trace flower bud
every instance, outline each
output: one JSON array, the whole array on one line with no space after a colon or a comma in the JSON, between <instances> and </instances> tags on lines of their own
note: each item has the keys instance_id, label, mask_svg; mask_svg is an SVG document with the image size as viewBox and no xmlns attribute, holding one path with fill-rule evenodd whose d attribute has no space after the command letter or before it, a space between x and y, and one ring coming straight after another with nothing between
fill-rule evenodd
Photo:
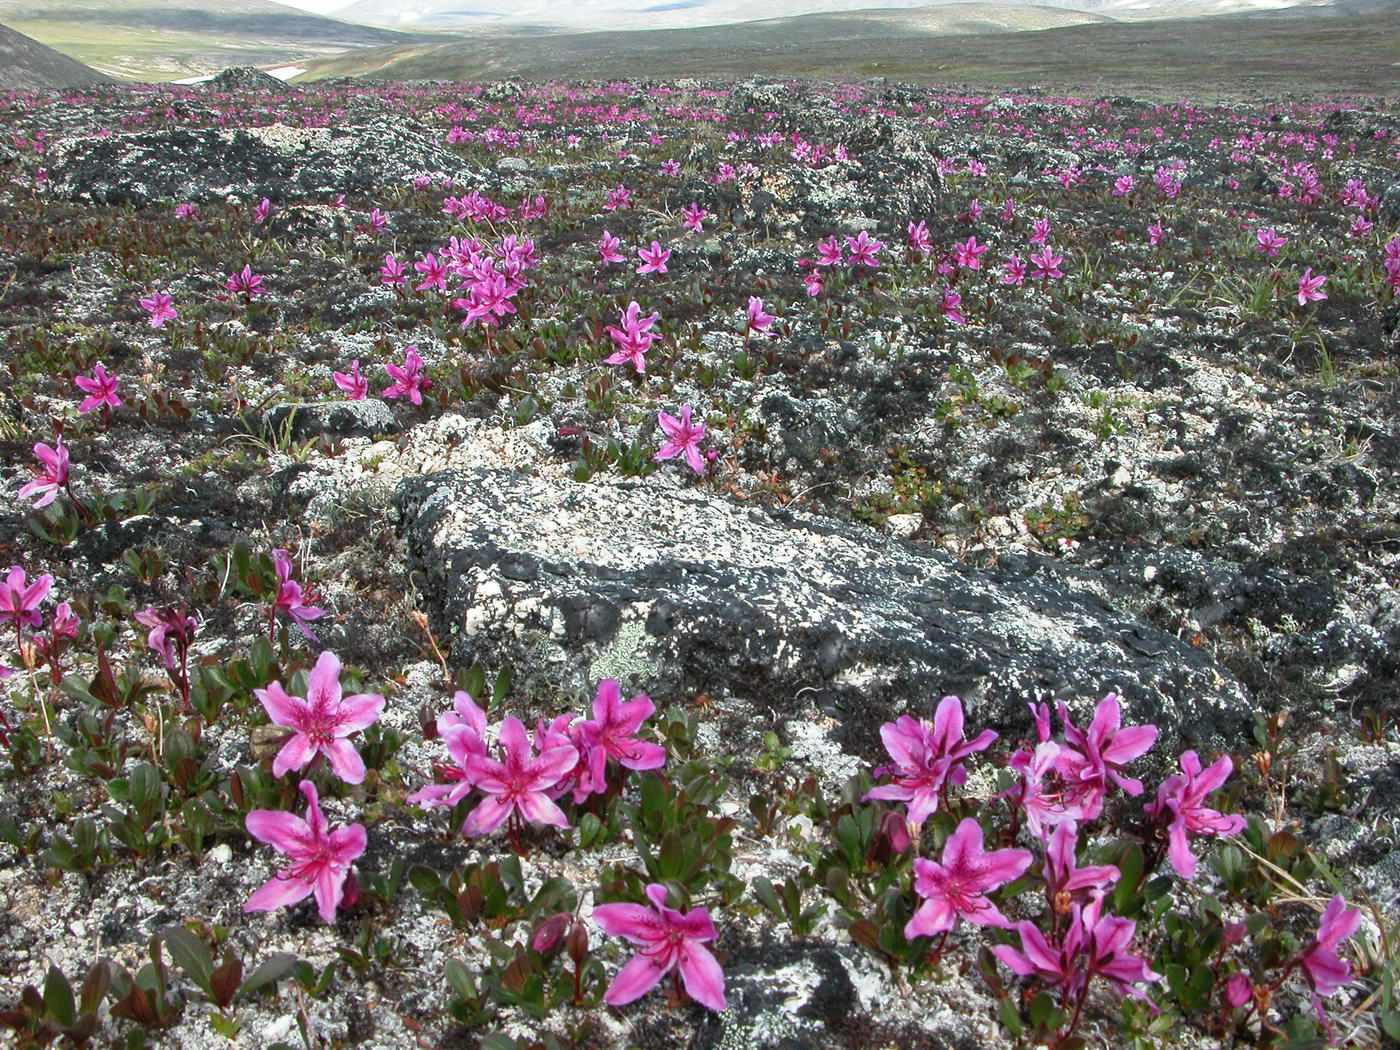
<instances>
[{"instance_id":1,"label":"flower bud","mask_svg":"<svg viewBox=\"0 0 1400 1050\"><path fill-rule=\"evenodd\" d=\"M1248 975L1238 973L1229 978L1224 989L1224 999L1233 1009L1243 1006L1251 1000L1253 995L1253 985Z\"/></svg>"},{"instance_id":2,"label":"flower bud","mask_svg":"<svg viewBox=\"0 0 1400 1050\"><path fill-rule=\"evenodd\" d=\"M567 936L567 953L577 968L587 956L590 950L588 933L586 925L579 921L574 921Z\"/></svg>"},{"instance_id":3,"label":"flower bud","mask_svg":"<svg viewBox=\"0 0 1400 1050\"><path fill-rule=\"evenodd\" d=\"M538 927L531 941L531 946L534 951L547 955L557 950L563 941L572 921L572 917L567 911L550 916Z\"/></svg>"}]
</instances>

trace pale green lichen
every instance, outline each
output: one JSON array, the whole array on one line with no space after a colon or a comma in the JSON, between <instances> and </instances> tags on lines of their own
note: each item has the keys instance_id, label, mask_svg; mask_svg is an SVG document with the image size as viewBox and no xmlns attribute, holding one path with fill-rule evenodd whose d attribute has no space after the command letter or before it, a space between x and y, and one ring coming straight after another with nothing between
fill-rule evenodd
<instances>
[{"instance_id":1,"label":"pale green lichen","mask_svg":"<svg viewBox=\"0 0 1400 1050\"><path fill-rule=\"evenodd\" d=\"M594 682L607 678L613 678L624 684L635 683L639 688L647 681L656 677L659 671L658 661L647 652L648 637L643 621L630 619L621 623L614 637L598 654L589 666L589 679Z\"/></svg>"}]
</instances>

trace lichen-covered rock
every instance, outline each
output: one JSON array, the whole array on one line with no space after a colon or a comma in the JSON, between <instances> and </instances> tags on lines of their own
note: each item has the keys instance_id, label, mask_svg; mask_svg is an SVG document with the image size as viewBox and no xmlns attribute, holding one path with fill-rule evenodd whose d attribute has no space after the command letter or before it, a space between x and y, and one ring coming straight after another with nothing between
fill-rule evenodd
<instances>
[{"instance_id":1,"label":"lichen-covered rock","mask_svg":"<svg viewBox=\"0 0 1400 1050\"><path fill-rule=\"evenodd\" d=\"M291 403L274 406L266 414L266 428L276 436L288 431L291 439L304 440L320 435L343 437L370 437L397 432L401 428L389 405L378 399Z\"/></svg>"},{"instance_id":2,"label":"lichen-covered rock","mask_svg":"<svg viewBox=\"0 0 1400 1050\"><path fill-rule=\"evenodd\" d=\"M227 93L246 91L259 91L284 94L295 90L283 81L255 67L244 66L225 69L203 85L207 91Z\"/></svg>"},{"instance_id":3,"label":"lichen-covered rock","mask_svg":"<svg viewBox=\"0 0 1400 1050\"><path fill-rule=\"evenodd\" d=\"M473 188L487 185L486 175L414 125L379 121L363 126L331 127L294 127L278 124L233 130L207 129L162 131L72 139L58 148L51 176L54 192L65 198L103 204L145 205L158 201L206 201L234 196L252 201L267 197L276 203L306 199L325 199L333 194L383 192L385 187L404 184L416 176L458 180Z\"/></svg>"},{"instance_id":4,"label":"lichen-covered rock","mask_svg":"<svg viewBox=\"0 0 1400 1050\"><path fill-rule=\"evenodd\" d=\"M410 559L423 574L425 595L437 629L450 637L458 660L510 665L532 690L581 692L591 680L611 676L668 702L704 693L742 697L780 712L796 710L798 693L812 694L818 708L840 719L846 740L867 748L878 724L906 711L925 712L944 694L960 694L975 709L974 722L1004 726L1021 721L1027 700L1121 692L1132 715L1159 724L1165 745L1209 749L1246 724L1252 711L1242 688L1200 651L1069 585L1054 562L1033 556L1007 556L986 568L967 567L945 553L880 536L860 527L810 515L745 509L718 499L639 484L585 485L499 470L476 469L405 480L396 494Z\"/></svg>"}]
</instances>

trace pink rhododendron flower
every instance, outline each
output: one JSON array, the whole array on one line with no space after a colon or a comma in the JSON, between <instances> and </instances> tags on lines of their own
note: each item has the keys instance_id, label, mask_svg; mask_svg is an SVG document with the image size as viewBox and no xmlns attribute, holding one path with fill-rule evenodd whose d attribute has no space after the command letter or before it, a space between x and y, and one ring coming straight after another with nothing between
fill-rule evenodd
<instances>
[{"instance_id":1,"label":"pink rhododendron flower","mask_svg":"<svg viewBox=\"0 0 1400 1050\"><path fill-rule=\"evenodd\" d=\"M892 774L892 783L873 788L863 799L908 802L908 822L919 825L938 809L942 795L949 786L960 786L967 778L962 762L972 754L986 749L998 737L995 731L985 730L969 741L963 739L964 715L960 698L948 695L940 702L932 723L904 716L882 726L881 737L893 761L892 765L875 772Z\"/></svg>"},{"instance_id":2,"label":"pink rhododendron flower","mask_svg":"<svg viewBox=\"0 0 1400 1050\"><path fill-rule=\"evenodd\" d=\"M638 274L657 273L668 273L667 263L671 255L670 250L662 247L657 241L653 240L650 249L644 248L639 248L637 254L642 264L635 269Z\"/></svg>"},{"instance_id":3,"label":"pink rhododendron flower","mask_svg":"<svg viewBox=\"0 0 1400 1050\"><path fill-rule=\"evenodd\" d=\"M1256 234L1257 250L1272 258L1278 256L1280 249L1289 243L1289 239L1280 235L1272 228L1258 230Z\"/></svg>"},{"instance_id":4,"label":"pink rhododendron flower","mask_svg":"<svg viewBox=\"0 0 1400 1050\"><path fill-rule=\"evenodd\" d=\"M1035 279L1055 279L1062 278L1065 274L1058 268L1065 258L1061 255L1055 254L1049 246L1044 246L1041 251L1030 255L1029 261L1035 268L1031 275Z\"/></svg>"},{"instance_id":5,"label":"pink rhododendron flower","mask_svg":"<svg viewBox=\"0 0 1400 1050\"><path fill-rule=\"evenodd\" d=\"M133 614L136 621L149 628L147 639L148 648L160 655L167 670L175 673L178 662L182 664L198 628L198 619L185 613L183 606L168 607L159 610L152 606Z\"/></svg>"},{"instance_id":6,"label":"pink rhododendron flower","mask_svg":"<svg viewBox=\"0 0 1400 1050\"><path fill-rule=\"evenodd\" d=\"M884 246L883 243L871 237L867 231L862 230L853 238L849 236L845 238L845 244L850 253L850 265L855 266L863 266L873 269L878 268L879 264L875 257Z\"/></svg>"},{"instance_id":7,"label":"pink rhododendron flower","mask_svg":"<svg viewBox=\"0 0 1400 1050\"><path fill-rule=\"evenodd\" d=\"M272 209L272 204L268 198L264 198L253 208L253 220L254 224L261 224L268 216Z\"/></svg>"},{"instance_id":8,"label":"pink rhododendron flower","mask_svg":"<svg viewBox=\"0 0 1400 1050\"><path fill-rule=\"evenodd\" d=\"M346 400L363 400L367 397L368 389L368 379L361 374L359 359L354 359L351 364L349 372L345 373L333 371L332 377L337 387L346 392Z\"/></svg>"},{"instance_id":9,"label":"pink rhododendron flower","mask_svg":"<svg viewBox=\"0 0 1400 1050\"><path fill-rule=\"evenodd\" d=\"M1312 267L1308 267L1299 279L1297 295L1299 306L1305 306L1308 302L1325 300L1329 297L1320 290L1327 279L1325 275L1313 275Z\"/></svg>"},{"instance_id":10,"label":"pink rhododendron flower","mask_svg":"<svg viewBox=\"0 0 1400 1050\"><path fill-rule=\"evenodd\" d=\"M271 553L279 582L278 591L274 599L271 612L274 617L277 610L285 611L297 625L304 637L312 641L318 641L317 637L306 624L325 615L325 610L307 604L300 584L292 578L292 566L285 549L276 549Z\"/></svg>"},{"instance_id":11,"label":"pink rhododendron flower","mask_svg":"<svg viewBox=\"0 0 1400 1050\"><path fill-rule=\"evenodd\" d=\"M1033 231L1028 243L1035 245L1044 245L1051 230L1051 224L1049 219L1041 218L1033 221Z\"/></svg>"},{"instance_id":12,"label":"pink rhododendron flower","mask_svg":"<svg viewBox=\"0 0 1400 1050\"><path fill-rule=\"evenodd\" d=\"M38 606L51 590L54 581L51 574L42 574L29 583L26 571L18 565L12 565L3 581L0 581L0 620L8 620L14 624L17 634L21 626L39 627L44 622Z\"/></svg>"},{"instance_id":13,"label":"pink rhododendron flower","mask_svg":"<svg viewBox=\"0 0 1400 1050\"><path fill-rule=\"evenodd\" d=\"M440 782L427 785L408 797L407 801L427 808L455 806L475 789L475 778L466 765L471 756L485 757L489 754L485 738L487 722L486 714L466 691L459 690L454 694L452 710L439 716L435 726L455 765L435 764L434 769Z\"/></svg>"},{"instance_id":14,"label":"pink rhododendron flower","mask_svg":"<svg viewBox=\"0 0 1400 1050\"><path fill-rule=\"evenodd\" d=\"M815 297L821 294L824 286L820 271L813 270L804 275L803 279L806 290L809 297Z\"/></svg>"},{"instance_id":15,"label":"pink rhododendron flower","mask_svg":"<svg viewBox=\"0 0 1400 1050\"><path fill-rule=\"evenodd\" d=\"M696 908L684 913L666 906L667 890L661 883L650 883L645 891L651 907L628 903L600 904L593 909L593 919L607 934L623 937L642 949L617 974L603 997L609 1005L620 1006L632 1002L650 990L670 971L678 969L687 994L698 1003L716 1011L725 1010L724 978L719 964L704 943L717 939L717 932L707 908Z\"/></svg>"},{"instance_id":16,"label":"pink rhododendron flower","mask_svg":"<svg viewBox=\"0 0 1400 1050\"><path fill-rule=\"evenodd\" d=\"M35 476L20 488L16 494L18 499L27 499L37 493L39 497L31 506L36 509L46 506L54 501L59 491L68 484L70 463L67 449L60 438L53 447L43 443L36 443L31 450L40 463L35 469Z\"/></svg>"},{"instance_id":17,"label":"pink rhododendron flower","mask_svg":"<svg viewBox=\"0 0 1400 1050\"><path fill-rule=\"evenodd\" d=\"M116 392L119 384L117 377L108 374L103 363L94 364L91 377L83 376L76 376L73 381L77 387L89 395L79 403L78 412L83 415L99 407L110 409L119 408L123 402Z\"/></svg>"},{"instance_id":18,"label":"pink rhododendron flower","mask_svg":"<svg viewBox=\"0 0 1400 1050\"><path fill-rule=\"evenodd\" d=\"M1227 980L1223 995L1225 1002L1232 1008L1242 1007L1253 998L1253 983L1248 975L1241 973L1236 973Z\"/></svg>"},{"instance_id":19,"label":"pink rhododendron flower","mask_svg":"<svg viewBox=\"0 0 1400 1050\"><path fill-rule=\"evenodd\" d=\"M610 759L625 768L639 771L661 768L666 763L666 750L658 744L637 739L635 735L642 723L655 712L655 705L646 694L639 694L629 701L622 701L618 680L609 678L599 682L592 709L593 719L580 724L581 734L589 749L592 778L597 786L605 783L606 764Z\"/></svg>"},{"instance_id":20,"label":"pink rhododendron flower","mask_svg":"<svg viewBox=\"0 0 1400 1050\"><path fill-rule=\"evenodd\" d=\"M692 202L682 211L683 227L698 232L703 232L703 220L710 214L696 202Z\"/></svg>"},{"instance_id":21,"label":"pink rhododendron flower","mask_svg":"<svg viewBox=\"0 0 1400 1050\"><path fill-rule=\"evenodd\" d=\"M406 277L407 265L397 260L393 253L386 253L383 258L383 262L379 269L381 277L381 284L389 286L405 285L407 279Z\"/></svg>"},{"instance_id":22,"label":"pink rhododendron flower","mask_svg":"<svg viewBox=\"0 0 1400 1050\"><path fill-rule=\"evenodd\" d=\"M963 297L950 286L945 285L939 306L939 312L945 316L952 322L958 324L966 324L966 319L959 309Z\"/></svg>"},{"instance_id":23,"label":"pink rhododendron flower","mask_svg":"<svg viewBox=\"0 0 1400 1050\"><path fill-rule=\"evenodd\" d=\"M842 250L836 235L832 235L817 244L818 257L815 263L816 267L827 267L840 265L842 261Z\"/></svg>"},{"instance_id":24,"label":"pink rhododendron flower","mask_svg":"<svg viewBox=\"0 0 1400 1050\"><path fill-rule=\"evenodd\" d=\"M311 781L303 779L298 786L307 801L306 819L277 810L252 810L245 819L245 827L254 838L272 846L295 863L281 870L250 896L244 907L245 912L267 911L296 903L314 894L321 919L331 923L344 899L351 866L365 851L367 839L365 828L357 822L331 832L320 808L317 790Z\"/></svg>"},{"instance_id":25,"label":"pink rhododendron flower","mask_svg":"<svg viewBox=\"0 0 1400 1050\"><path fill-rule=\"evenodd\" d=\"M958 266L973 270L981 269L980 257L988 250L988 246L978 244L976 237L972 236L965 242L956 246L954 255Z\"/></svg>"},{"instance_id":26,"label":"pink rhododendron flower","mask_svg":"<svg viewBox=\"0 0 1400 1050\"><path fill-rule=\"evenodd\" d=\"M691 423L692 406L683 405L679 419L659 410L657 415L658 423L667 438L653 458L653 462L661 462L682 454L690 467L698 474L705 472L705 463L698 447L706 431L705 423Z\"/></svg>"},{"instance_id":27,"label":"pink rhododendron flower","mask_svg":"<svg viewBox=\"0 0 1400 1050\"><path fill-rule=\"evenodd\" d=\"M1122 769L1130 762L1142 756L1153 746L1158 735L1155 725L1121 728L1121 710L1116 693L1108 693L1097 706L1094 717L1087 731L1078 730L1069 719L1067 708L1062 701L1058 707L1067 742L1087 760L1086 774L1102 779L1107 778L1131 796L1141 795L1143 788L1141 781L1123 776Z\"/></svg>"},{"instance_id":28,"label":"pink rhododendron flower","mask_svg":"<svg viewBox=\"0 0 1400 1050\"><path fill-rule=\"evenodd\" d=\"M424 363L418 352L416 345L411 345L405 348L405 357L403 365L384 364L385 371L395 382L380 393L383 398L394 399L407 396L414 405L422 405L422 391L431 387L432 383L423 371Z\"/></svg>"},{"instance_id":29,"label":"pink rhododendron flower","mask_svg":"<svg viewBox=\"0 0 1400 1050\"><path fill-rule=\"evenodd\" d=\"M1315 1010L1323 1017L1321 999L1343 988L1351 979L1350 965L1335 953L1340 943L1354 935L1359 927L1361 919L1360 910L1347 907L1343 898L1337 894L1329 903L1320 921L1317 934L1297 960L1313 993Z\"/></svg>"},{"instance_id":30,"label":"pink rhododendron flower","mask_svg":"<svg viewBox=\"0 0 1400 1050\"><path fill-rule=\"evenodd\" d=\"M746 324L746 333L771 334L771 326L776 319L775 315L770 314L765 311L762 297L750 296L748 302Z\"/></svg>"},{"instance_id":31,"label":"pink rhododendron flower","mask_svg":"<svg viewBox=\"0 0 1400 1050\"><path fill-rule=\"evenodd\" d=\"M229 292L242 294L249 301L265 293L266 289L262 288L263 276L253 273L250 265L246 264L242 270L230 274L226 281L226 287Z\"/></svg>"},{"instance_id":32,"label":"pink rhododendron flower","mask_svg":"<svg viewBox=\"0 0 1400 1050\"><path fill-rule=\"evenodd\" d=\"M156 292L150 296L139 300L139 305L151 314L148 323L151 328L160 328L166 321L177 319L179 315L172 305L172 297L166 293Z\"/></svg>"},{"instance_id":33,"label":"pink rhododendron flower","mask_svg":"<svg viewBox=\"0 0 1400 1050\"><path fill-rule=\"evenodd\" d=\"M1145 959L1128 951L1137 926L1132 920L1102 914L1103 898L1096 898L1086 905L1072 904L1070 921L1059 943L1051 943L1033 921L1021 921L1012 928L1019 934L1022 947L1019 951L1009 945L993 946L992 953L1005 965L1020 976L1035 976L1060 990L1062 1004L1074 1000L1096 976L1104 978L1119 993L1146 999L1146 994L1138 985L1160 980L1161 975L1151 971Z\"/></svg>"},{"instance_id":34,"label":"pink rhododendron flower","mask_svg":"<svg viewBox=\"0 0 1400 1050\"><path fill-rule=\"evenodd\" d=\"M182 202L175 207L174 213L177 218L192 218L196 216L198 212L197 206L191 202Z\"/></svg>"},{"instance_id":35,"label":"pink rhododendron flower","mask_svg":"<svg viewBox=\"0 0 1400 1050\"><path fill-rule=\"evenodd\" d=\"M911 249L925 255L932 253L932 241L925 221L921 220L917 223L911 222L907 224L908 244Z\"/></svg>"},{"instance_id":36,"label":"pink rhododendron flower","mask_svg":"<svg viewBox=\"0 0 1400 1050\"><path fill-rule=\"evenodd\" d=\"M679 161L673 160L668 160L661 163L658 170L664 177L674 178L680 174L681 166Z\"/></svg>"},{"instance_id":37,"label":"pink rhododendron flower","mask_svg":"<svg viewBox=\"0 0 1400 1050\"><path fill-rule=\"evenodd\" d=\"M1023 286L1027 275L1027 264L1019 255L1013 254L1008 262L1003 264L1004 274L1000 282L1006 285Z\"/></svg>"},{"instance_id":38,"label":"pink rhododendron flower","mask_svg":"<svg viewBox=\"0 0 1400 1050\"><path fill-rule=\"evenodd\" d=\"M625 256L616 250L621 246L621 239L604 230L600 238L598 247L601 260L605 264L625 261Z\"/></svg>"},{"instance_id":39,"label":"pink rhododendron flower","mask_svg":"<svg viewBox=\"0 0 1400 1050\"><path fill-rule=\"evenodd\" d=\"M635 301L631 301L621 318L621 327L607 325L606 332L621 349L604 359L605 363L614 364L632 363L639 374L644 374L646 370L645 355L655 341L661 338L660 334L650 331L660 316L657 312L645 317L640 316L640 307Z\"/></svg>"},{"instance_id":40,"label":"pink rhododendron flower","mask_svg":"<svg viewBox=\"0 0 1400 1050\"><path fill-rule=\"evenodd\" d=\"M904 937L931 936L951 930L960 916L977 925L1006 927L1011 924L985 894L1024 874L1034 859L1029 851L1008 848L984 853L982 828L975 819L965 818L946 842L940 863L921 857L914 860L915 890L924 901L905 926Z\"/></svg>"},{"instance_id":41,"label":"pink rhododendron flower","mask_svg":"<svg viewBox=\"0 0 1400 1050\"><path fill-rule=\"evenodd\" d=\"M551 746L535 756L523 724L516 718L506 718L501 725L499 740L500 760L481 755L468 755L465 766L477 789L486 796L470 813L462 828L463 834L470 836L484 835L497 828L509 817L566 828L570 826L565 815L547 793L574 768L578 757L577 749L568 743Z\"/></svg>"},{"instance_id":42,"label":"pink rhododendron flower","mask_svg":"<svg viewBox=\"0 0 1400 1050\"><path fill-rule=\"evenodd\" d=\"M439 260L434 253L428 252L423 259L414 263L414 270L423 275L423 280L415 286L415 290L424 290L435 289L443 291L447 290L446 280L453 269L446 259Z\"/></svg>"},{"instance_id":43,"label":"pink rhododendron flower","mask_svg":"<svg viewBox=\"0 0 1400 1050\"><path fill-rule=\"evenodd\" d=\"M1154 247L1160 245L1166 237L1166 230L1158 221L1148 227L1149 245Z\"/></svg>"},{"instance_id":44,"label":"pink rhododendron flower","mask_svg":"<svg viewBox=\"0 0 1400 1050\"><path fill-rule=\"evenodd\" d=\"M1095 896L1101 895L1121 877L1120 869L1113 865L1078 866L1076 856L1077 824L1071 819L1062 821L1055 826L1046 844L1043 872L1047 896L1057 914L1068 914L1073 902L1083 903Z\"/></svg>"},{"instance_id":45,"label":"pink rhododendron flower","mask_svg":"<svg viewBox=\"0 0 1400 1050\"><path fill-rule=\"evenodd\" d=\"M632 202L630 190L621 185L609 191L607 200L603 207L607 211L615 211L630 207Z\"/></svg>"},{"instance_id":46,"label":"pink rhododendron flower","mask_svg":"<svg viewBox=\"0 0 1400 1050\"><path fill-rule=\"evenodd\" d=\"M333 652L323 652L308 677L306 698L290 696L276 680L263 689L254 689L254 694L266 711L272 724L293 730L272 763L272 773L277 778L289 771L303 769L319 755L325 756L335 774L346 783L357 784L364 780L366 769L363 761L347 737L374 724L386 704L383 695L363 693L344 697L340 683L341 663Z\"/></svg>"},{"instance_id":47,"label":"pink rhododendron flower","mask_svg":"<svg viewBox=\"0 0 1400 1050\"><path fill-rule=\"evenodd\" d=\"M1180 758L1181 774L1171 776L1159 786L1155 802L1144 805L1144 812L1167 824L1168 842L1168 855L1176 872L1183 878L1192 879L1195 873L1198 858L1189 849L1188 835L1207 835L1220 836L1237 834L1246 826L1245 817L1238 815L1226 815L1204 805L1206 798L1222 786L1231 774L1233 766L1229 755L1223 756L1208 768L1203 769L1195 750L1187 750Z\"/></svg>"},{"instance_id":48,"label":"pink rhododendron flower","mask_svg":"<svg viewBox=\"0 0 1400 1050\"><path fill-rule=\"evenodd\" d=\"M1116 196L1122 196L1130 194L1134 188L1135 182L1134 178L1130 175L1124 175L1117 178L1113 184L1112 194Z\"/></svg>"}]
</instances>

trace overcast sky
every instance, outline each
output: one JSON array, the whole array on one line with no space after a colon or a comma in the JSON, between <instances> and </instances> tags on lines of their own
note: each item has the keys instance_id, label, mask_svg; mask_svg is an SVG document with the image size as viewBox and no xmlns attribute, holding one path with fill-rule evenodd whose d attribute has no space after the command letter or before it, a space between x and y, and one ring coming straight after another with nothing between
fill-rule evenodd
<instances>
[{"instance_id":1,"label":"overcast sky","mask_svg":"<svg viewBox=\"0 0 1400 1050\"><path fill-rule=\"evenodd\" d=\"M346 6L350 0L275 0L286 5L322 14L326 14L337 8Z\"/></svg>"}]
</instances>

